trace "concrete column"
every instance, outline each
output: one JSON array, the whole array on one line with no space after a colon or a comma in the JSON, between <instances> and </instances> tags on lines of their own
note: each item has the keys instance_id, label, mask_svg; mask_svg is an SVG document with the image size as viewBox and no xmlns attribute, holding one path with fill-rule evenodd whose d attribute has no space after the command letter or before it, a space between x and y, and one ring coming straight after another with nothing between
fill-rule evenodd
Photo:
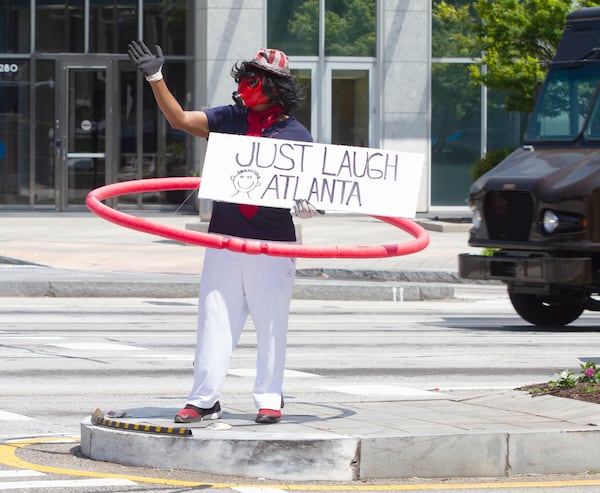
<instances>
[{"instance_id":1,"label":"concrete column","mask_svg":"<svg viewBox=\"0 0 600 493\"><path fill-rule=\"evenodd\" d=\"M381 147L388 149L425 154L425 165L417 209L418 212L428 212L430 202L430 111L431 23L431 2L420 0L383 0L381 27L382 31L379 63L383 64L381 72L382 77L381 118Z\"/></svg>"},{"instance_id":2,"label":"concrete column","mask_svg":"<svg viewBox=\"0 0 600 493\"><path fill-rule=\"evenodd\" d=\"M195 31L195 72L194 105L199 109L233 103L231 96L236 87L230 74L232 66L238 61L252 59L259 48L266 44L266 0L199 0L194 3ZM201 139L195 139L195 155L203 162L207 143ZM201 219L206 220L210 215L209 204L200 202L199 209Z\"/></svg>"}]
</instances>

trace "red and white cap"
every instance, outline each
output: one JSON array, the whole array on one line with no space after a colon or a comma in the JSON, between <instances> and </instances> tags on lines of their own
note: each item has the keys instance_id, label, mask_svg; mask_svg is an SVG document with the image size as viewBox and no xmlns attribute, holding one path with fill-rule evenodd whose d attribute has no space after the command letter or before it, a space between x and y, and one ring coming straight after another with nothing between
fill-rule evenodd
<instances>
[{"instance_id":1,"label":"red and white cap","mask_svg":"<svg viewBox=\"0 0 600 493\"><path fill-rule=\"evenodd\" d=\"M260 48L255 56L254 60L247 62L250 65L274 74L280 76L287 77L291 76L290 72L288 56L282 51L276 49Z\"/></svg>"}]
</instances>

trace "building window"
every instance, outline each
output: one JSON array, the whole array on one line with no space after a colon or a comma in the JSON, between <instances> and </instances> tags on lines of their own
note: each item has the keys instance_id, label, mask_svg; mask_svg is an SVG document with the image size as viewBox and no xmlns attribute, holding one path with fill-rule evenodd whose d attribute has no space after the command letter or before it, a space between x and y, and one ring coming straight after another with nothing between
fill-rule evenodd
<instances>
[{"instance_id":1,"label":"building window","mask_svg":"<svg viewBox=\"0 0 600 493\"><path fill-rule=\"evenodd\" d=\"M160 44L165 54L172 55L193 55L192 41L192 30L190 26L193 19L194 5L194 0L163 0L165 1L148 3L144 5L144 39L148 46Z\"/></svg>"},{"instance_id":2,"label":"building window","mask_svg":"<svg viewBox=\"0 0 600 493\"><path fill-rule=\"evenodd\" d=\"M326 0L325 25L325 56L352 56L371 57L375 56L376 8L375 0Z\"/></svg>"},{"instance_id":3,"label":"building window","mask_svg":"<svg viewBox=\"0 0 600 493\"><path fill-rule=\"evenodd\" d=\"M431 205L447 206L466 205L469 190L473 181L471 171L476 162L489 150L516 148L522 141L522 135L527 119L527 114L506 111L504 104L505 97L501 92L473 86L468 73L468 66L476 62L480 54L467 52L453 41L452 34L467 34L459 30L461 26L447 25L434 15L432 22L432 60L431 145ZM471 4L473 0L452 0L453 4L460 5ZM439 0L433 0L434 9Z\"/></svg>"},{"instance_id":4,"label":"building window","mask_svg":"<svg viewBox=\"0 0 600 493\"><path fill-rule=\"evenodd\" d=\"M504 149L514 149L521 145L523 140L523 130L527 127L528 113L509 112L505 110L505 93L495 90L487 90L486 147L484 151Z\"/></svg>"},{"instance_id":5,"label":"building window","mask_svg":"<svg viewBox=\"0 0 600 493\"><path fill-rule=\"evenodd\" d=\"M0 7L0 53L28 53L30 50L30 24L31 20L30 3L16 0L5 0Z\"/></svg>"},{"instance_id":6,"label":"building window","mask_svg":"<svg viewBox=\"0 0 600 493\"><path fill-rule=\"evenodd\" d=\"M311 132L311 128L312 124L311 119L312 95L312 71L309 69L291 69L291 73L295 76L298 82L305 90L305 97L298 108L295 109L294 114L297 119Z\"/></svg>"},{"instance_id":7,"label":"building window","mask_svg":"<svg viewBox=\"0 0 600 493\"><path fill-rule=\"evenodd\" d=\"M452 23L447 23L443 21L438 17L434 15L432 19L432 57L437 58L459 58L472 59L480 56L479 52L466 52L464 47L459 47L452 37L456 35L466 36L467 32L462 25L457 26ZM473 3L473 0L447 0L447 2L458 7ZM441 0L433 0L432 5L435 12L436 6Z\"/></svg>"},{"instance_id":8,"label":"building window","mask_svg":"<svg viewBox=\"0 0 600 493\"><path fill-rule=\"evenodd\" d=\"M0 67L8 68L0 73L0 204L27 204L29 200L29 174L30 151L29 137L30 133L29 103L30 61L9 59L0 59Z\"/></svg>"},{"instance_id":9,"label":"building window","mask_svg":"<svg viewBox=\"0 0 600 493\"><path fill-rule=\"evenodd\" d=\"M42 3L38 2L36 9L36 24L35 28L36 38L36 51L43 52L68 52L79 53L84 52L84 0L73 0L53 1L49 0Z\"/></svg>"},{"instance_id":10,"label":"building window","mask_svg":"<svg viewBox=\"0 0 600 493\"><path fill-rule=\"evenodd\" d=\"M332 142L341 145L359 146L368 147L369 141L369 70L332 70Z\"/></svg>"},{"instance_id":11,"label":"building window","mask_svg":"<svg viewBox=\"0 0 600 493\"><path fill-rule=\"evenodd\" d=\"M121 154L119 162L118 181L146 178L188 176L194 173L194 164L191 151L193 139L189 134L172 128L166 121L156 103L149 84L144 83L142 87L142 99L141 122L138 118L138 101L135 97L138 75L129 64L121 66L120 77L121 98L120 109L120 144ZM175 98L187 109L192 106L190 86L193 69L193 62L166 61L163 71L169 79L169 87ZM119 204L139 200L148 203L164 203L180 205L184 202L189 194L185 191L166 191L168 192L119 197ZM140 136L142 140L142 154L137 153L137 140Z\"/></svg>"},{"instance_id":12,"label":"building window","mask_svg":"<svg viewBox=\"0 0 600 493\"><path fill-rule=\"evenodd\" d=\"M110 1L102 0L90 0L90 51L94 53L126 53L129 41L137 38L137 10L138 0L114 0Z\"/></svg>"},{"instance_id":13,"label":"building window","mask_svg":"<svg viewBox=\"0 0 600 493\"><path fill-rule=\"evenodd\" d=\"M267 15L267 35L268 45L282 50L289 55L298 56L317 56L319 48L318 25L319 27L318 1L296 0L289 0L283 1L277 0L268 2Z\"/></svg>"},{"instance_id":14,"label":"building window","mask_svg":"<svg viewBox=\"0 0 600 493\"><path fill-rule=\"evenodd\" d=\"M467 65L458 63L435 63L432 68L431 137L431 205L466 205L468 192L471 182L470 169L481 156L481 93L479 88L468 83L469 76Z\"/></svg>"},{"instance_id":15,"label":"building window","mask_svg":"<svg viewBox=\"0 0 600 493\"><path fill-rule=\"evenodd\" d=\"M35 142L35 184L34 199L36 205L54 205L55 201L55 138L54 131L55 115L54 100L55 78L55 63L51 60L37 60L36 65L35 76L35 124L34 128Z\"/></svg>"},{"instance_id":16,"label":"building window","mask_svg":"<svg viewBox=\"0 0 600 493\"><path fill-rule=\"evenodd\" d=\"M267 16L267 42L269 46L281 49L290 55L292 68L302 69L300 82L308 89L308 99L296 112L298 119L310 129L315 140L330 143L363 146L370 146L372 141L370 115L377 114L373 103L378 100L370 95L374 88L371 83L376 47L376 0L291 0L286 2L268 1ZM318 28L323 21L324 29Z\"/></svg>"},{"instance_id":17,"label":"building window","mask_svg":"<svg viewBox=\"0 0 600 493\"><path fill-rule=\"evenodd\" d=\"M325 56L354 56L375 57L376 9L375 0L325 0L325 37L324 42ZM290 55L299 56L319 56L319 12L320 2L312 0L291 0L286 2L270 1L267 9L268 41L269 45L281 49Z\"/></svg>"}]
</instances>

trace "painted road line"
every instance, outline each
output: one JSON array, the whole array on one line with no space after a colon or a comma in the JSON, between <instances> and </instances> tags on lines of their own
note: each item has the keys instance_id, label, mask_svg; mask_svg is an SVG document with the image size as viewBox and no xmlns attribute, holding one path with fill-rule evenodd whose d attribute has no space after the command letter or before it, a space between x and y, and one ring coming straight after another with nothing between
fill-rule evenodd
<instances>
[{"instance_id":1,"label":"painted road line","mask_svg":"<svg viewBox=\"0 0 600 493\"><path fill-rule=\"evenodd\" d=\"M43 341L60 340L64 340L66 337L58 336L50 336L32 335L10 334L5 334L0 332L0 336L1 336L3 340L6 339L31 340L40 343Z\"/></svg>"},{"instance_id":2,"label":"painted road line","mask_svg":"<svg viewBox=\"0 0 600 493\"><path fill-rule=\"evenodd\" d=\"M323 378L317 374L294 370L284 369L284 378ZM227 373L229 375L240 377L245 377L254 378L256 374L256 370L252 368L240 368L236 369L229 369Z\"/></svg>"},{"instance_id":3,"label":"painted road line","mask_svg":"<svg viewBox=\"0 0 600 493\"><path fill-rule=\"evenodd\" d=\"M384 384L379 385L344 383L337 383L329 385L317 385L317 388L330 391L355 395L378 397L383 396L396 399L412 399L419 398L431 400L434 399L448 399L449 396L438 391L434 391Z\"/></svg>"},{"instance_id":4,"label":"painted road line","mask_svg":"<svg viewBox=\"0 0 600 493\"><path fill-rule=\"evenodd\" d=\"M12 413L5 411L0 411L0 421L31 421L35 419L33 418L19 414Z\"/></svg>"},{"instance_id":5,"label":"painted road line","mask_svg":"<svg viewBox=\"0 0 600 493\"><path fill-rule=\"evenodd\" d=\"M59 468L32 463L18 458L16 454L17 450L30 445L48 443L56 443L56 437L45 437L18 441L12 441L9 443L0 443L0 464L16 468L33 470L50 474L55 474L91 478L114 479L122 479L142 483L156 484L172 486L187 487L204 487L209 488L213 485L200 482L196 482L170 479L129 475L103 473Z\"/></svg>"},{"instance_id":6,"label":"painted road line","mask_svg":"<svg viewBox=\"0 0 600 493\"><path fill-rule=\"evenodd\" d=\"M65 488L78 488L101 487L124 486L134 486L138 483L129 480L116 478L98 479L63 480L22 481L14 482L0 483L0 491L5 490L11 490Z\"/></svg>"},{"instance_id":7,"label":"painted road line","mask_svg":"<svg viewBox=\"0 0 600 493\"><path fill-rule=\"evenodd\" d=\"M45 476L45 474L37 471L31 470L0 470L0 479L3 478L27 477L41 476Z\"/></svg>"},{"instance_id":8,"label":"painted road line","mask_svg":"<svg viewBox=\"0 0 600 493\"><path fill-rule=\"evenodd\" d=\"M16 449L30 445L44 443L56 443L56 438L46 437L0 444L0 464L12 467L54 474L107 479L123 479L138 483L144 483L188 487L201 487L205 489L235 489L240 493L273 493L281 491L312 491L316 492L357 491L429 491L436 490L441 491L487 489L512 489L535 488L543 489L552 488L581 487L600 486L600 479L537 481L507 481L471 483L434 483L405 485L399 484L374 485L354 484L298 484L292 485L286 484L272 485L266 484L259 486L240 483L217 483L182 481L162 478L92 472L51 467L25 461L16 457Z\"/></svg>"},{"instance_id":9,"label":"painted road line","mask_svg":"<svg viewBox=\"0 0 600 493\"><path fill-rule=\"evenodd\" d=\"M86 342L82 343L48 343L44 345L79 351L93 352L94 351L105 351L109 352L116 351L144 351L144 348L124 344L110 343L99 343Z\"/></svg>"},{"instance_id":10,"label":"painted road line","mask_svg":"<svg viewBox=\"0 0 600 493\"><path fill-rule=\"evenodd\" d=\"M230 489L232 489L239 492L240 493L284 493L285 490L275 488L253 487L234 487Z\"/></svg>"}]
</instances>

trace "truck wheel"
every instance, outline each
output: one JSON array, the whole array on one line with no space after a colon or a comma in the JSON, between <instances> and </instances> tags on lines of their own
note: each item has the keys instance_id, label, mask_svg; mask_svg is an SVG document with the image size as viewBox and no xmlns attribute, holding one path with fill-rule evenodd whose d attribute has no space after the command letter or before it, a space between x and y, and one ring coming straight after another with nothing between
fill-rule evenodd
<instances>
[{"instance_id":1,"label":"truck wheel","mask_svg":"<svg viewBox=\"0 0 600 493\"><path fill-rule=\"evenodd\" d=\"M580 316L584 309L581 305L575 303L558 297L545 296L523 293L508 292L512 304L517 313L525 320L530 323L539 326L563 326L568 324L575 320Z\"/></svg>"}]
</instances>

